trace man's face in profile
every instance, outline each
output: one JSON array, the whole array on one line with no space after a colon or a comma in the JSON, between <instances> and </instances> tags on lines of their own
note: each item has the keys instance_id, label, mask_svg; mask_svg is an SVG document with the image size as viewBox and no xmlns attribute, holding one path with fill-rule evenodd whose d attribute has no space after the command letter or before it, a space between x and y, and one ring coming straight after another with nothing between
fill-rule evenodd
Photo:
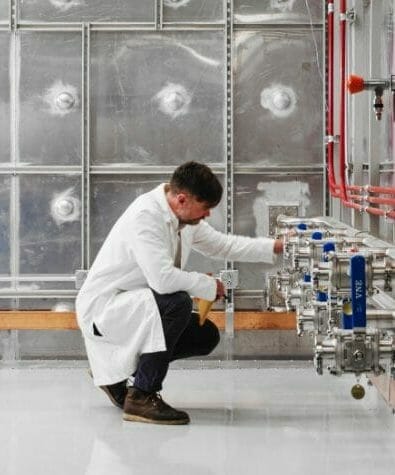
<instances>
[{"instance_id":1,"label":"man's face in profile","mask_svg":"<svg viewBox=\"0 0 395 475\"><path fill-rule=\"evenodd\" d=\"M192 225L196 225L203 219L210 216L211 209L212 209L208 203L204 201L200 201L194 196L190 194L186 193L181 193L177 195L178 209L178 217L180 224Z\"/></svg>"}]
</instances>

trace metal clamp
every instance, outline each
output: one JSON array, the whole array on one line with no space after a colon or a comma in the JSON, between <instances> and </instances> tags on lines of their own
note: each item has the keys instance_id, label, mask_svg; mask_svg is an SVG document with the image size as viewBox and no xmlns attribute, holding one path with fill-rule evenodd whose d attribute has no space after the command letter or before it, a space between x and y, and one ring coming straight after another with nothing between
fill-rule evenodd
<instances>
[{"instance_id":1,"label":"metal clamp","mask_svg":"<svg viewBox=\"0 0 395 475\"><path fill-rule=\"evenodd\" d=\"M235 289L238 285L238 275L239 271L237 270L224 270L220 271L219 277L223 284L226 289Z\"/></svg>"}]
</instances>

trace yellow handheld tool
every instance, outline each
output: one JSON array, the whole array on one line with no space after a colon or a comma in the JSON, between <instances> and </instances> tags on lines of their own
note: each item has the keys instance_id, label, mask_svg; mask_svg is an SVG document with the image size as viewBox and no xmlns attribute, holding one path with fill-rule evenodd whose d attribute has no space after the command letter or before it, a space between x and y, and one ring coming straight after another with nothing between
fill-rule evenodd
<instances>
[{"instance_id":1,"label":"yellow handheld tool","mask_svg":"<svg viewBox=\"0 0 395 475\"><path fill-rule=\"evenodd\" d=\"M209 313L214 302L215 301L211 301L199 298L198 301L199 325L200 323L201 327L204 323Z\"/></svg>"}]
</instances>

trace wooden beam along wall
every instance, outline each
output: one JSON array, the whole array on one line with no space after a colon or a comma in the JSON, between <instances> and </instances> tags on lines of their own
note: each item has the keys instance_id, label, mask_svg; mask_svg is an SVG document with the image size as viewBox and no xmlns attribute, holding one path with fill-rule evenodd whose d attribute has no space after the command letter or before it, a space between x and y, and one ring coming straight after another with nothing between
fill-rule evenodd
<instances>
[{"instance_id":1,"label":"wooden beam along wall","mask_svg":"<svg viewBox=\"0 0 395 475\"><path fill-rule=\"evenodd\" d=\"M78 330L75 312L34 311L22 311L0 310L0 330ZM248 311L235 311L234 322L235 330L295 330L296 326L296 322L295 313L260 312ZM225 312L215 311L210 313L209 318L221 329L225 329Z\"/></svg>"}]
</instances>

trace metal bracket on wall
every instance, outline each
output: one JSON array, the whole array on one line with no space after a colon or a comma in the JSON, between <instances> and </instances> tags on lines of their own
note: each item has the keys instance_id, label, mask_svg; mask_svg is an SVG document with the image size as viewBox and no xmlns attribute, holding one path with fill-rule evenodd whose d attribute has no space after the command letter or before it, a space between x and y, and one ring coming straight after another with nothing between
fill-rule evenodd
<instances>
[{"instance_id":1,"label":"metal bracket on wall","mask_svg":"<svg viewBox=\"0 0 395 475\"><path fill-rule=\"evenodd\" d=\"M226 337L230 338L234 338L234 315L235 311L234 302L234 290L238 285L238 270L228 269L226 270L220 271L220 279L224 285L225 289L227 290L227 297L225 307L225 333Z\"/></svg>"},{"instance_id":2,"label":"metal bracket on wall","mask_svg":"<svg viewBox=\"0 0 395 475\"><path fill-rule=\"evenodd\" d=\"M17 22L16 15L16 8L17 10L16 1L14 0L10 0L9 3L9 30L11 31L15 30Z\"/></svg>"},{"instance_id":3,"label":"metal bracket on wall","mask_svg":"<svg viewBox=\"0 0 395 475\"><path fill-rule=\"evenodd\" d=\"M235 289L238 285L238 270L224 270L220 271L220 279L224 285L225 289Z\"/></svg>"},{"instance_id":4,"label":"metal bracket on wall","mask_svg":"<svg viewBox=\"0 0 395 475\"><path fill-rule=\"evenodd\" d=\"M354 9L352 8L346 11L346 18L349 23L349 24L353 24L356 20L357 19L357 15Z\"/></svg>"},{"instance_id":5,"label":"metal bracket on wall","mask_svg":"<svg viewBox=\"0 0 395 475\"><path fill-rule=\"evenodd\" d=\"M156 0L155 3L155 28L158 32L159 31L163 29L163 0Z\"/></svg>"}]
</instances>

